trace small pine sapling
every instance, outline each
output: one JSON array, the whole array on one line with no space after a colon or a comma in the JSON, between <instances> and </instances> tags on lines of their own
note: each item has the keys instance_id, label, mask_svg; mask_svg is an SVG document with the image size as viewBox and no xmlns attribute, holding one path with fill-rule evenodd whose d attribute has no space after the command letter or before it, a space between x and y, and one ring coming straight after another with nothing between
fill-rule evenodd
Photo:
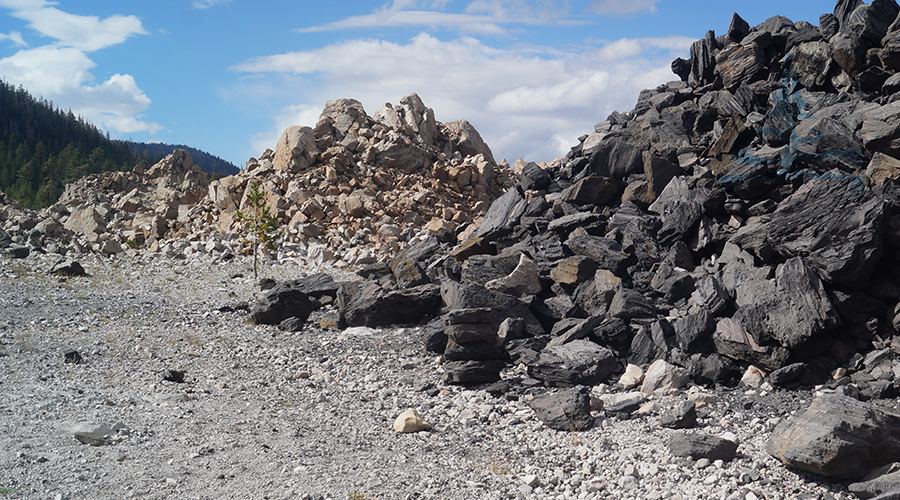
<instances>
[{"instance_id":1,"label":"small pine sapling","mask_svg":"<svg viewBox=\"0 0 900 500\"><path fill-rule=\"evenodd\" d=\"M243 223L244 230L250 238L254 260L254 279L258 278L258 250L260 245L265 245L266 249L274 250L276 241L282 236L279 219L272 214L265 201L265 194L261 191L259 182L253 182L247 193L247 212L237 210L236 215L237 219Z\"/></svg>"}]
</instances>

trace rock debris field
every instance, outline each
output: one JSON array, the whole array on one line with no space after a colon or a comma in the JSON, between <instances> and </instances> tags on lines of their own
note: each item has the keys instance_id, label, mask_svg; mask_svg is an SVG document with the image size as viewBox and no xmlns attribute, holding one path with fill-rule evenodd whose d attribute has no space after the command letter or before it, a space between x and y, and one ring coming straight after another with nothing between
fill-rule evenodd
<instances>
[{"instance_id":1,"label":"rock debris field","mask_svg":"<svg viewBox=\"0 0 900 500\"><path fill-rule=\"evenodd\" d=\"M59 257L35 253L25 259L0 258L0 493L8 499L167 498L348 498L363 499L451 498L852 499L844 484L824 482L782 466L764 450L764 441L776 424L805 408L814 396L808 391L723 390L715 393L690 388L676 396L650 396L630 418L594 410L595 427L583 432L561 432L548 428L535 415L527 388L496 397L483 390L443 384L437 358L425 355L418 328L322 330L311 320L296 334L250 323L240 303L253 302L260 292L246 257L225 263L205 257L178 260L155 254L123 258L84 257L81 261L89 276L59 277L47 273ZM660 417L687 396L697 402L698 426L707 434L729 436L739 443L736 457L728 462L675 457L666 442L678 431L661 426ZM391 430L395 417L412 408L432 427L429 431L405 434ZM300 272L295 266L263 267L264 277ZM622 388L594 386L593 398L609 396ZM503 378L523 377L522 366L505 369ZM164 381L181 371L182 383Z\"/></svg>"}]
</instances>

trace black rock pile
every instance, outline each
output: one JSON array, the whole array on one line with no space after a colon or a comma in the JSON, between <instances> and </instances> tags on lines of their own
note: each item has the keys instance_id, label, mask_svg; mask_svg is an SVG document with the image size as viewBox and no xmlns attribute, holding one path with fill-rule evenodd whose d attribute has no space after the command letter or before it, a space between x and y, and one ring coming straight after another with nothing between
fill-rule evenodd
<instances>
[{"instance_id":1,"label":"black rock pile","mask_svg":"<svg viewBox=\"0 0 900 500\"><path fill-rule=\"evenodd\" d=\"M774 17L752 28L735 13L727 33L718 37L712 32L692 46L690 60L675 60L673 69L683 80L643 91L631 113L614 113L572 149L560 166L546 170L532 164L523 170L519 183L495 201L480 224L459 228L460 243L451 249L436 239L422 241L395 258L391 265L373 265L362 272L369 281L347 286L358 292L341 301L348 324L382 325L437 318L426 328L428 349L448 356L448 381L460 383L497 380L498 346L507 350L511 364L525 363L530 378L552 387L599 383L629 364L648 365L659 358L686 369L697 384L734 383L751 364L767 372L772 385L851 384L864 400L894 394L895 355L900 351L900 284L900 159L900 23L895 0L870 3L839 1L834 13L821 16L820 26ZM479 307L492 311L476 328L498 331L499 337L480 335L475 348L446 338L465 324L459 316ZM442 301L433 301L438 282Z\"/></svg>"},{"instance_id":2,"label":"black rock pile","mask_svg":"<svg viewBox=\"0 0 900 500\"><path fill-rule=\"evenodd\" d=\"M630 364L646 365L661 359L686 369L697 384L734 383L750 365L765 372L774 386L830 384L863 399L894 395L900 348L900 159L900 8L894 0L865 3L842 0L817 26L776 16L752 28L735 13L727 33L717 38L712 31L692 46L690 60L675 60L673 69L683 80L643 91L631 113L614 113L574 147L559 166L545 170L532 163L523 170L518 183L493 203L481 223L460 227L455 248L432 237L411 246L389 263L373 264L359 272L367 281L342 285L336 295L345 324L375 326L432 321L426 329L426 348L447 356L447 381L463 384L499 380L498 363L526 364L530 382L551 386L596 385Z\"/></svg>"}]
</instances>

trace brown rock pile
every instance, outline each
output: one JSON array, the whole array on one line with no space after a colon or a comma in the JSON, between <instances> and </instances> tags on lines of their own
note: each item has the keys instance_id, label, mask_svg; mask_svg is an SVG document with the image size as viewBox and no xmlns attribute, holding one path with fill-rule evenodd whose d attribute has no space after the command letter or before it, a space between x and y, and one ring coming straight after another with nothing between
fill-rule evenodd
<instances>
[{"instance_id":1,"label":"brown rock pile","mask_svg":"<svg viewBox=\"0 0 900 500\"><path fill-rule=\"evenodd\" d=\"M43 249L51 253L86 252L98 252L107 255L121 253L130 248L145 247L156 250L164 239L194 234L202 221L193 210L205 195L209 181L207 174L194 164L189 153L179 149L145 172L137 166L132 172L109 172L91 175L67 185L57 204L38 212L24 209L6 199L0 199L0 221L10 238L21 244Z\"/></svg>"},{"instance_id":2,"label":"brown rock pile","mask_svg":"<svg viewBox=\"0 0 900 500\"><path fill-rule=\"evenodd\" d=\"M349 264L366 264L394 254L423 227L445 240L453 239L457 229L483 215L490 202L512 183L509 166L496 164L490 150L473 126L465 121L443 124L435 120L433 110L426 108L416 93L402 99L399 107L387 103L370 118L357 100L345 99L328 102L315 128L294 126L285 130L274 151L269 149L259 158L250 158L241 174L214 181L209 188L209 197L219 215L219 231L235 230L235 212L246 205L246 189L257 181L267 195L267 204L287 226L284 256L325 261L334 258Z\"/></svg>"},{"instance_id":3,"label":"brown rock pile","mask_svg":"<svg viewBox=\"0 0 900 500\"><path fill-rule=\"evenodd\" d=\"M457 232L483 216L491 201L512 184L512 170L505 162L497 165L490 150L473 126L464 120L445 124L438 122L415 93L395 105L386 104L370 118L357 100L345 99L328 102L315 128L295 126L286 129L275 148L249 160L240 174L213 181L194 164L188 152L179 150L146 171L96 173L67 186L57 205L37 213L0 199L0 219L10 242L60 253L98 252L109 255L141 248L174 256L206 253L227 256L247 250L235 212L247 208L246 192L256 182L266 194L266 202L286 228L277 259L321 263L332 260L358 266L390 258L425 229L446 241L454 240Z\"/></svg>"}]
</instances>

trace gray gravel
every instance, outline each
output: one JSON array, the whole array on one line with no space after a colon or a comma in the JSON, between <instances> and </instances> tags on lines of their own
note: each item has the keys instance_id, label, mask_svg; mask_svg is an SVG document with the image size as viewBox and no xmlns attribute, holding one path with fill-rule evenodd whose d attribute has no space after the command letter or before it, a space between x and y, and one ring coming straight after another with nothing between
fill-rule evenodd
<instances>
[{"instance_id":1,"label":"gray gravel","mask_svg":"<svg viewBox=\"0 0 900 500\"><path fill-rule=\"evenodd\" d=\"M665 444L672 431L659 426L659 414L686 398L685 392L654 399L650 413L624 421L598 413L596 428L575 434L550 430L535 418L524 392L513 398L495 398L482 391L442 385L439 360L423 351L417 328L325 330L316 327L315 314L303 332L289 333L248 323L244 312L219 312L222 306L254 301L257 291L248 259L225 263L202 256L179 260L152 253L118 258L80 257L90 277L62 278L46 274L58 256L35 254L24 260L0 259L0 498L19 499L219 499L223 498L446 499L567 498L616 499L850 499L843 484L830 484L786 469L762 451L768 432L783 418L806 407L813 395L807 392L724 391L698 412L702 432L719 435L730 432L739 439L738 457L729 464L672 457ZM417 409L434 430L400 435L390 429L395 418L406 409ZM261 267L262 278L290 279L313 273L310 269L277 265ZM162 381L166 369L185 371L185 384ZM98 432L100 447L81 443L75 434ZM66 351L79 351L83 364L64 363ZM503 373L507 379L524 376L521 366Z\"/></svg>"}]
</instances>

